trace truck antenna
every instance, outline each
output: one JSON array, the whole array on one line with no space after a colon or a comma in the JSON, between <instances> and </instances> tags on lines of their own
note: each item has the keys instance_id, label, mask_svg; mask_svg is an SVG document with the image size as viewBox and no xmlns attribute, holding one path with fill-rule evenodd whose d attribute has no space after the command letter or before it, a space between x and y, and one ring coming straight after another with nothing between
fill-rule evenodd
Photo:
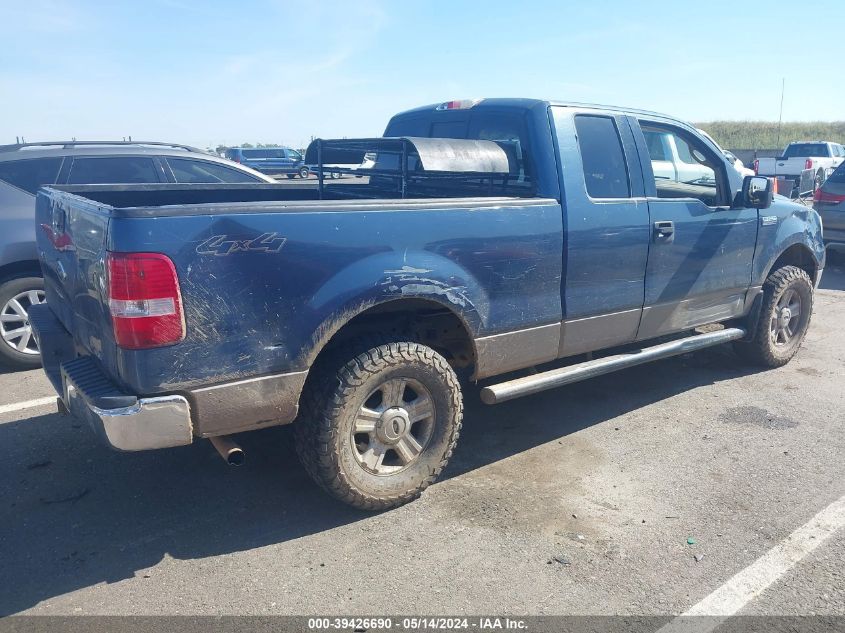
<instances>
[{"instance_id":1,"label":"truck antenna","mask_svg":"<svg viewBox=\"0 0 845 633\"><path fill-rule=\"evenodd\" d=\"M779 119L778 123L777 134L776 147L780 149L780 141L782 122L783 103L784 99L785 85L785 76L782 80L782 88L780 106Z\"/></svg>"}]
</instances>

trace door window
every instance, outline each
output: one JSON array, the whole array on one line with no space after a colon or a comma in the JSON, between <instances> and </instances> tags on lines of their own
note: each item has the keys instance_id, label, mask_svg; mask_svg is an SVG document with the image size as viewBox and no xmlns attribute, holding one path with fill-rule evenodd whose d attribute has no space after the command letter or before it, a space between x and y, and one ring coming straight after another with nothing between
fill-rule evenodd
<instances>
[{"instance_id":1,"label":"door window","mask_svg":"<svg viewBox=\"0 0 845 633\"><path fill-rule=\"evenodd\" d=\"M155 183L160 181L154 162L150 157L98 157L96 158L75 158L72 165L68 180L68 184L145 183Z\"/></svg>"},{"instance_id":2,"label":"door window","mask_svg":"<svg viewBox=\"0 0 845 633\"><path fill-rule=\"evenodd\" d=\"M626 162L621 140L614 119L609 117L586 115L575 115L575 123L578 143L582 159L584 176L587 192L591 198L631 198L630 186Z\"/></svg>"},{"instance_id":3,"label":"door window","mask_svg":"<svg viewBox=\"0 0 845 633\"><path fill-rule=\"evenodd\" d=\"M31 194L35 194L41 185L54 184L62 161L61 157L51 158L31 159L15 161L0 162L0 179Z\"/></svg>"},{"instance_id":4,"label":"door window","mask_svg":"<svg viewBox=\"0 0 845 633\"><path fill-rule=\"evenodd\" d=\"M729 198L725 182L724 163L701 139L686 131L641 121L640 125L649 151L656 194L660 198L695 198L709 206L718 206L727 203Z\"/></svg>"},{"instance_id":5,"label":"door window","mask_svg":"<svg viewBox=\"0 0 845 633\"><path fill-rule=\"evenodd\" d=\"M261 182L261 180L243 171L206 161L195 160L180 158L167 158L177 183L238 183Z\"/></svg>"},{"instance_id":6,"label":"door window","mask_svg":"<svg viewBox=\"0 0 845 633\"><path fill-rule=\"evenodd\" d=\"M250 159L276 159L285 158L285 150L282 148L263 148L261 149L243 149L242 152L243 157Z\"/></svg>"}]
</instances>

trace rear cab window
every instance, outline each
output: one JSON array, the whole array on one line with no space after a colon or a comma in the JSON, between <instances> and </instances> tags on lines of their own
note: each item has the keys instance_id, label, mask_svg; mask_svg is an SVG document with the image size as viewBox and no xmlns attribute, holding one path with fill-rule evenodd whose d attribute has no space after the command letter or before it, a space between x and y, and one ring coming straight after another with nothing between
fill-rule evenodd
<instances>
[{"instance_id":1,"label":"rear cab window","mask_svg":"<svg viewBox=\"0 0 845 633\"><path fill-rule=\"evenodd\" d=\"M788 146L784 153L783 158L804 157L830 157L830 151L827 143L793 143Z\"/></svg>"},{"instance_id":2,"label":"rear cab window","mask_svg":"<svg viewBox=\"0 0 845 633\"><path fill-rule=\"evenodd\" d=\"M526 115L525 111L476 107L471 109L442 112L437 110L427 114L400 115L389 121L384 137L412 137L484 140L496 142L508 156L510 174L507 184L507 193L527 197L537 194Z\"/></svg>"},{"instance_id":3,"label":"rear cab window","mask_svg":"<svg viewBox=\"0 0 845 633\"><path fill-rule=\"evenodd\" d=\"M632 197L627 166L621 139L613 117L579 114L574 117L578 144L582 160L585 185L590 198L607 199Z\"/></svg>"},{"instance_id":4,"label":"rear cab window","mask_svg":"<svg viewBox=\"0 0 845 633\"><path fill-rule=\"evenodd\" d=\"M57 176L63 160L60 156L59 157L41 158L17 160L0 162L0 180L31 194L35 194L40 187L44 185L55 184Z\"/></svg>"}]
</instances>

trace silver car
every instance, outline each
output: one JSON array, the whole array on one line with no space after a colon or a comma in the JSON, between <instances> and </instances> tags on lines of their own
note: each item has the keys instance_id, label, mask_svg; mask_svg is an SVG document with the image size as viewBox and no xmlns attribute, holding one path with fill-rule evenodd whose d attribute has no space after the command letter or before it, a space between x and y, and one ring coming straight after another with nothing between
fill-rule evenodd
<instances>
[{"instance_id":1,"label":"silver car","mask_svg":"<svg viewBox=\"0 0 845 633\"><path fill-rule=\"evenodd\" d=\"M162 143L132 142L73 142L30 143L0 146L0 363L19 368L38 367L41 359L27 317L29 306L44 301L43 283L36 253L34 217L36 191L43 184L158 183L218 183L277 182L256 171L188 146Z\"/></svg>"}]
</instances>

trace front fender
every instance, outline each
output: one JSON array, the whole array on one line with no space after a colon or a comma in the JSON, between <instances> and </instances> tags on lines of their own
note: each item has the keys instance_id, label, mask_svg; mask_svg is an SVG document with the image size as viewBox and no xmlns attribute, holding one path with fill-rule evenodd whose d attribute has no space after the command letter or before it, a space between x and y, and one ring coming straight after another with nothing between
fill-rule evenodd
<instances>
[{"instance_id":1,"label":"front fender","mask_svg":"<svg viewBox=\"0 0 845 633\"><path fill-rule=\"evenodd\" d=\"M752 284L758 286L762 285L776 261L787 249L797 244L806 248L811 254L819 269L823 268L825 260L825 249L822 237L822 226L820 217L814 209L793 202L776 200L772 207L760 211L760 230L752 277Z\"/></svg>"}]
</instances>

